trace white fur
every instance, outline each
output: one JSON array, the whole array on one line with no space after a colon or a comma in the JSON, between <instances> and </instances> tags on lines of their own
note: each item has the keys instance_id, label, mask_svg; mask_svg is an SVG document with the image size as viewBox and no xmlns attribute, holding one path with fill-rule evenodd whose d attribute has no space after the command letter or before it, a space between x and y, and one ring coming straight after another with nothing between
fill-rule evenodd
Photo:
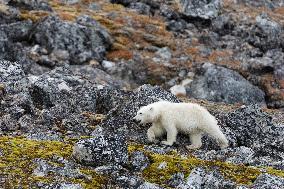
<instances>
[{"instance_id":1,"label":"white fur","mask_svg":"<svg viewBox=\"0 0 284 189\"><path fill-rule=\"evenodd\" d=\"M167 133L167 140L162 142L162 144L169 145L171 146L176 141L176 137L179 132L187 134L190 136L191 145L187 146L188 149L196 149L202 146L201 138L203 133L206 133L211 136L218 141L221 148L226 148L228 145L228 141L225 136L221 131L214 116L213 116L204 108L197 104L191 103L173 103L165 101L160 101L148 105L141 108L140 109L134 119L138 121L143 124L148 123L152 123L152 126L148 129L147 134L149 142L157 142L156 138L161 136Z\"/></svg>"}]
</instances>

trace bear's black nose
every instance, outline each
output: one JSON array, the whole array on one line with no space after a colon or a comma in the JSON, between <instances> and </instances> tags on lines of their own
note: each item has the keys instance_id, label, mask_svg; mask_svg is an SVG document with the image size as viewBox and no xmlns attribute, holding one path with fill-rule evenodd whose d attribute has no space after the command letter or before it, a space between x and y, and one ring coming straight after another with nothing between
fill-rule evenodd
<instances>
[{"instance_id":1,"label":"bear's black nose","mask_svg":"<svg viewBox=\"0 0 284 189\"><path fill-rule=\"evenodd\" d=\"M140 124L140 120L133 119L133 122L137 124Z\"/></svg>"}]
</instances>

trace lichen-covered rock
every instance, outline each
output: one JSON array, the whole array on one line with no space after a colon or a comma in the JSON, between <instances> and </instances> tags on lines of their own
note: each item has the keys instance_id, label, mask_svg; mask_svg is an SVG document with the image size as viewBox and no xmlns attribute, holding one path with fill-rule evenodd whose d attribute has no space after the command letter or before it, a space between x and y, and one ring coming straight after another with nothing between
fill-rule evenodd
<instances>
[{"instance_id":1,"label":"lichen-covered rock","mask_svg":"<svg viewBox=\"0 0 284 189\"><path fill-rule=\"evenodd\" d=\"M132 153L130 159L130 164L132 168L136 171L143 171L150 163L148 157L141 151L136 151Z\"/></svg>"},{"instance_id":2,"label":"lichen-covered rock","mask_svg":"<svg viewBox=\"0 0 284 189\"><path fill-rule=\"evenodd\" d=\"M219 13L221 8L221 1L219 0L180 0L181 6L182 6L182 10L184 14L193 17L199 17L205 19L211 19L218 16Z\"/></svg>"},{"instance_id":3,"label":"lichen-covered rock","mask_svg":"<svg viewBox=\"0 0 284 189\"><path fill-rule=\"evenodd\" d=\"M53 52L55 50L64 50L68 51L69 55L69 62L75 64L81 64L88 61L92 59L101 60L104 56L106 49L110 47L111 43L111 39L108 33L94 20L87 16L79 17L77 23L73 23L60 20L57 16L49 16L41 21L34 29L33 33L33 37L34 41L47 49L49 53Z\"/></svg>"},{"instance_id":4,"label":"lichen-covered rock","mask_svg":"<svg viewBox=\"0 0 284 189\"><path fill-rule=\"evenodd\" d=\"M187 91L190 97L202 99L206 99L211 101L220 102L233 103L256 104L254 103L264 105L265 101L264 96L265 96L264 92L257 87L248 82L246 79L236 72L220 66L213 65L209 63L206 63L200 67L202 68L198 68L198 72L195 77L193 81Z\"/></svg>"},{"instance_id":5,"label":"lichen-covered rock","mask_svg":"<svg viewBox=\"0 0 284 189\"><path fill-rule=\"evenodd\" d=\"M267 14L262 14L256 17L256 25L253 27L247 40L249 43L265 52L271 49L275 49L283 47L283 41L284 37L283 28L280 24L270 19Z\"/></svg>"},{"instance_id":6,"label":"lichen-covered rock","mask_svg":"<svg viewBox=\"0 0 284 189\"><path fill-rule=\"evenodd\" d=\"M20 118L26 114L33 114L35 110L31 97L28 90L29 84L28 80L24 72L21 67L18 63L14 63L7 61L2 60L0 63L0 77L1 91L0 95L1 101L0 111L2 112L2 119L0 119L1 130L15 130L19 128L17 122Z\"/></svg>"},{"instance_id":7,"label":"lichen-covered rock","mask_svg":"<svg viewBox=\"0 0 284 189\"><path fill-rule=\"evenodd\" d=\"M227 124L232 130L235 134L237 139L237 144L252 148L257 153L263 156L268 155L277 158L281 158L284 146L284 142L282 137L284 133L284 126L278 126L273 124L272 119L268 114L262 111L259 107L255 105L245 106L238 109L228 114L227 119Z\"/></svg>"},{"instance_id":8,"label":"lichen-covered rock","mask_svg":"<svg viewBox=\"0 0 284 189\"><path fill-rule=\"evenodd\" d=\"M187 189L185 188L192 189L200 189L204 188L213 189L223 188L234 189L236 188L236 184L230 181L225 180L223 176L217 171L206 171L205 169L197 167L198 168L193 169L190 174L186 180L186 182L179 185L177 188L182 189Z\"/></svg>"},{"instance_id":9,"label":"lichen-covered rock","mask_svg":"<svg viewBox=\"0 0 284 189\"><path fill-rule=\"evenodd\" d=\"M119 164L123 165L127 164L128 160L128 154L127 147L125 139L125 136L121 134L114 134L110 135L103 135L95 136L94 138L83 140L81 140L75 144L73 151L73 157L79 162L86 165L90 165L95 167L98 166L110 164Z\"/></svg>"},{"instance_id":10,"label":"lichen-covered rock","mask_svg":"<svg viewBox=\"0 0 284 189\"><path fill-rule=\"evenodd\" d=\"M274 176L267 174L261 174L256 180L252 186L251 188L254 189L271 189L269 188L278 189L282 189L284 185L284 179L276 176Z\"/></svg>"},{"instance_id":11,"label":"lichen-covered rock","mask_svg":"<svg viewBox=\"0 0 284 189\"><path fill-rule=\"evenodd\" d=\"M60 67L40 76L35 76L29 77L30 82L30 86L29 90L35 105L38 109L48 109L54 112L59 117L63 118L67 115L75 112L79 112L86 111L95 112L96 102L96 88L92 84L87 81L83 80L80 76L76 76L67 68L62 68Z\"/></svg>"}]
</instances>

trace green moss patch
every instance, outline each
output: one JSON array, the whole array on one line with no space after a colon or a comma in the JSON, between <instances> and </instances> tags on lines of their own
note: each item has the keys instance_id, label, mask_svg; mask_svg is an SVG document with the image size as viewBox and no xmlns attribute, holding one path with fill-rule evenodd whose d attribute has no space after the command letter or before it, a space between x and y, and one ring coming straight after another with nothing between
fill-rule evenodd
<instances>
[{"instance_id":1,"label":"green moss patch","mask_svg":"<svg viewBox=\"0 0 284 189\"><path fill-rule=\"evenodd\" d=\"M187 177L190 173L192 169L198 167L202 167L207 170L217 170L223 175L225 179L231 180L239 184L245 184L249 185L253 183L256 179L262 172L266 172L273 175L284 177L284 171L280 170L276 170L272 168L263 168L241 165L243 164L235 164L219 161L208 161L189 156L185 157L181 157L180 155L173 151L169 153L165 154L158 154L145 150L143 145L139 144L131 144L128 149L130 154L137 150L143 150L150 160L151 164L143 172L143 177L150 182L154 183L159 184L166 187L166 182L172 175L176 173L181 172ZM166 162L165 168L161 169L158 168L162 162Z\"/></svg>"},{"instance_id":2,"label":"green moss patch","mask_svg":"<svg viewBox=\"0 0 284 189\"><path fill-rule=\"evenodd\" d=\"M62 157L65 159L70 159L73 147L74 141L67 141L63 142L53 141L40 141L30 140L25 138L19 137L9 137L5 136L0 138L0 177L4 180L3 185L4 188L15 188L20 186L24 188L29 188L38 182L47 183L51 183L56 181L55 178L59 178L61 183L63 182L72 183L77 183L81 184L85 188L99 188L105 181L103 177L98 175L93 169L86 167L78 167L81 173L86 175L86 178L69 178L56 175L53 173L48 174L47 176L41 177L33 175L33 171L36 167L34 160L38 158L46 160L51 164L58 166L62 166L55 161L56 157Z\"/></svg>"}]
</instances>

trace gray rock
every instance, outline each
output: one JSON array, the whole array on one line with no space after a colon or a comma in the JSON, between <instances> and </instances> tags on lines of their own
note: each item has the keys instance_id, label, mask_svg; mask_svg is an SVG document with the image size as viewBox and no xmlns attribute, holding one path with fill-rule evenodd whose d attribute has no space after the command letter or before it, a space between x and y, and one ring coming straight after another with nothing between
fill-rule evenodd
<instances>
[{"instance_id":1,"label":"gray rock","mask_svg":"<svg viewBox=\"0 0 284 189\"><path fill-rule=\"evenodd\" d=\"M144 183L140 185L137 189L161 189L163 188L155 184L147 182L144 182Z\"/></svg>"},{"instance_id":2,"label":"gray rock","mask_svg":"<svg viewBox=\"0 0 284 189\"><path fill-rule=\"evenodd\" d=\"M31 97L28 90L29 84L25 74L20 65L20 64L2 60L0 63L0 77L1 91L0 96L1 102L0 110L3 114L0 120L1 129L7 131L11 131L19 128L19 124L17 123L20 118L26 114L33 114L35 110Z\"/></svg>"},{"instance_id":3,"label":"gray rock","mask_svg":"<svg viewBox=\"0 0 284 189\"><path fill-rule=\"evenodd\" d=\"M278 23L269 18L267 14L262 14L256 17L256 26L252 27L246 40L251 44L265 52L268 50L279 48L282 48L283 46L284 33L282 32L284 31L282 26Z\"/></svg>"},{"instance_id":4,"label":"gray rock","mask_svg":"<svg viewBox=\"0 0 284 189\"><path fill-rule=\"evenodd\" d=\"M89 65L71 65L70 68L74 74L79 75L86 78L93 83L94 83L97 85L107 86L115 88L122 88L127 85L122 81L115 78L104 71L93 66Z\"/></svg>"},{"instance_id":5,"label":"gray rock","mask_svg":"<svg viewBox=\"0 0 284 189\"><path fill-rule=\"evenodd\" d=\"M221 9L221 1L219 0L180 0L180 5L181 3L183 13L186 15L193 17L199 17L203 19L211 19L217 17Z\"/></svg>"},{"instance_id":6,"label":"gray rock","mask_svg":"<svg viewBox=\"0 0 284 189\"><path fill-rule=\"evenodd\" d=\"M202 99L206 99L211 101L220 102L233 103L256 104L265 105L264 92L257 87L251 84L244 78L236 72L220 66L213 65L209 63L205 63L199 69L198 67L197 73L193 81L190 85L190 88L187 89L187 93L191 97Z\"/></svg>"},{"instance_id":7,"label":"gray rock","mask_svg":"<svg viewBox=\"0 0 284 189\"><path fill-rule=\"evenodd\" d=\"M254 183L251 188L254 189L283 189L284 183L284 179L276 176L274 176L267 174L261 174L256 180Z\"/></svg>"},{"instance_id":8,"label":"gray rock","mask_svg":"<svg viewBox=\"0 0 284 189\"><path fill-rule=\"evenodd\" d=\"M284 4L283 0L272 0L274 1L268 0L261 0L257 1L245 0L236 0L238 1L234 1L239 4L239 3L241 4L242 3L246 5L249 5L253 7L265 7L271 9L272 9L283 6Z\"/></svg>"},{"instance_id":9,"label":"gray rock","mask_svg":"<svg viewBox=\"0 0 284 189\"><path fill-rule=\"evenodd\" d=\"M28 40L28 36L32 27L33 26L31 21L29 20L25 21L21 21L7 24L4 24L0 25L0 31L2 31L5 33L9 40L14 41Z\"/></svg>"},{"instance_id":10,"label":"gray rock","mask_svg":"<svg viewBox=\"0 0 284 189\"><path fill-rule=\"evenodd\" d=\"M133 169L133 170L138 171L143 171L148 165L149 167L150 162L147 156L141 151L136 151L134 152L133 152L130 158L130 164Z\"/></svg>"},{"instance_id":11,"label":"gray rock","mask_svg":"<svg viewBox=\"0 0 284 189\"><path fill-rule=\"evenodd\" d=\"M228 189L234 189L236 188L236 184L230 181L225 180L223 176L217 171L206 171L205 169L197 167L192 170L186 181L186 183L183 183L176 187L179 189L204 189L202 188L211 189L225 188Z\"/></svg>"},{"instance_id":12,"label":"gray rock","mask_svg":"<svg viewBox=\"0 0 284 189\"><path fill-rule=\"evenodd\" d=\"M55 50L67 50L70 56L69 62L75 64L81 64L90 60L95 59L100 61L103 57L106 49L110 47L112 41L108 33L101 27L95 27L99 25L97 22L89 17L85 16L79 17L77 23L73 23L60 20L58 17L53 16L49 16L41 22L36 26L33 32L33 37L34 41L47 49L49 53Z\"/></svg>"},{"instance_id":13,"label":"gray rock","mask_svg":"<svg viewBox=\"0 0 284 189\"><path fill-rule=\"evenodd\" d=\"M151 7L150 6L140 2L136 2L134 3L130 3L129 8L133 9L140 14L149 15L150 15L150 11Z\"/></svg>"},{"instance_id":14,"label":"gray rock","mask_svg":"<svg viewBox=\"0 0 284 189\"><path fill-rule=\"evenodd\" d=\"M172 58L172 54L169 48L167 47L162 47L164 48L160 48L155 54L155 57L153 59L155 62L162 63L167 65L171 59Z\"/></svg>"},{"instance_id":15,"label":"gray rock","mask_svg":"<svg viewBox=\"0 0 284 189\"><path fill-rule=\"evenodd\" d=\"M252 148L255 152L257 154L264 156L268 155L276 159L282 159L282 153L284 146L283 140L284 128L283 126L277 126L273 124L272 119L268 114L262 111L259 107L255 105L250 106L244 106L228 114L226 118L226 123L232 130L236 136L237 142L240 146L241 145Z\"/></svg>"},{"instance_id":16,"label":"gray rock","mask_svg":"<svg viewBox=\"0 0 284 189\"><path fill-rule=\"evenodd\" d=\"M166 181L167 185L173 188L176 188L183 183L184 179L184 174L182 173L176 173L172 175L170 179Z\"/></svg>"},{"instance_id":17,"label":"gray rock","mask_svg":"<svg viewBox=\"0 0 284 189\"><path fill-rule=\"evenodd\" d=\"M206 160L215 160L224 161L235 164L252 164L254 159L255 159L254 155L255 155L254 151L251 148L243 146L239 146L241 147L229 148L228 148L220 150L213 150L207 151L209 150L197 150L193 152L193 155L198 158Z\"/></svg>"},{"instance_id":18,"label":"gray rock","mask_svg":"<svg viewBox=\"0 0 284 189\"><path fill-rule=\"evenodd\" d=\"M124 165L128 162L128 157L127 146L125 142L125 136L124 136L120 134L113 134L111 135L103 135L95 136L94 138L83 140L81 140L75 144L73 152L73 156L76 160L82 164L94 166L98 166L110 164L120 164Z\"/></svg>"},{"instance_id":19,"label":"gray rock","mask_svg":"<svg viewBox=\"0 0 284 189\"><path fill-rule=\"evenodd\" d=\"M182 183L176 188L183 189L187 188L192 189L202 189L203 179L206 173L206 171L202 168L194 168L191 172L187 179L185 183Z\"/></svg>"}]
</instances>

